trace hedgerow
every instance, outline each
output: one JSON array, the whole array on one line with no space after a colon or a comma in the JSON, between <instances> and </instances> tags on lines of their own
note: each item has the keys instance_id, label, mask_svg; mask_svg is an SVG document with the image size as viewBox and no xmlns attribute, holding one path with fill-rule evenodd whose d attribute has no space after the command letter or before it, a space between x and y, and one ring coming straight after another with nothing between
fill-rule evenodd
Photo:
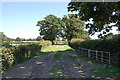
<instances>
[{"instance_id":1,"label":"hedgerow","mask_svg":"<svg viewBox=\"0 0 120 80\"><path fill-rule=\"evenodd\" d=\"M41 42L34 43L27 45L23 45L15 46L9 45L7 42L6 46L4 43L2 47L3 48L0 48L0 49L2 52L1 54L0 52L0 56L2 57L1 63L2 61L2 69L5 70L11 67L15 64L21 63L28 59L29 59L35 56L36 54L37 56L37 52L41 51L41 49L46 47L52 44L51 43L50 41L43 41Z\"/></svg>"},{"instance_id":2,"label":"hedgerow","mask_svg":"<svg viewBox=\"0 0 120 80\"><path fill-rule=\"evenodd\" d=\"M109 39L99 40L88 40L81 42L76 42L78 41L71 42L71 47L75 49L78 49L80 47L94 50L103 51L107 51L111 53L111 63L115 65L120 66L120 41L119 43L120 39L120 35L114 35L113 38Z\"/></svg>"},{"instance_id":3,"label":"hedgerow","mask_svg":"<svg viewBox=\"0 0 120 80\"><path fill-rule=\"evenodd\" d=\"M77 39L72 39L70 43L70 47L77 49L78 49L78 48L80 44L80 43L84 41L84 39L76 38Z\"/></svg>"}]
</instances>

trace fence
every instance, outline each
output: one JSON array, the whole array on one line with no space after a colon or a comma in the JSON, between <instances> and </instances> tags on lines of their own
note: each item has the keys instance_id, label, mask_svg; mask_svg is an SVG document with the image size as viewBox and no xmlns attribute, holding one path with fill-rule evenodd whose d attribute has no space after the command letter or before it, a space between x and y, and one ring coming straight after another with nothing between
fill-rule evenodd
<instances>
[{"instance_id":1,"label":"fence","mask_svg":"<svg viewBox=\"0 0 120 80\"><path fill-rule=\"evenodd\" d=\"M110 52L100 51L87 49L85 48L80 48L79 46L79 50L83 53L85 53L86 56L90 58L92 58L103 63L109 63L110 65Z\"/></svg>"}]
</instances>

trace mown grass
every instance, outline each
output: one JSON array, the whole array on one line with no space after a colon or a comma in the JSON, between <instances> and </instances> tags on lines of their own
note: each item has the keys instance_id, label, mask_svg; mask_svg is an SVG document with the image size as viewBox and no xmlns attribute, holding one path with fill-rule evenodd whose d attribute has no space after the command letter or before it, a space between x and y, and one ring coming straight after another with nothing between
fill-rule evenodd
<instances>
[{"instance_id":1,"label":"mown grass","mask_svg":"<svg viewBox=\"0 0 120 80\"><path fill-rule=\"evenodd\" d=\"M101 77L120 77L120 68L117 67L109 64L110 65L105 66L107 67L102 68L98 68L93 70L93 72L100 76Z\"/></svg>"},{"instance_id":2,"label":"mown grass","mask_svg":"<svg viewBox=\"0 0 120 80\"><path fill-rule=\"evenodd\" d=\"M42 54L54 54L53 58L56 60L59 60L63 54L64 53L66 52L64 51L71 49L68 45L64 45L63 43L63 45L61 44L59 45L53 45L42 50L42 52L40 52L40 56Z\"/></svg>"},{"instance_id":3,"label":"mown grass","mask_svg":"<svg viewBox=\"0 0 120 80\"><path fill-rule=\"evenodd\" d=\"M64 51L68 49L72 49L67 45L53 45L51 46L46 48L40 51L45 52L51 52L54 51L52 52L57 51Z\"/></svg>"}]
</instances>

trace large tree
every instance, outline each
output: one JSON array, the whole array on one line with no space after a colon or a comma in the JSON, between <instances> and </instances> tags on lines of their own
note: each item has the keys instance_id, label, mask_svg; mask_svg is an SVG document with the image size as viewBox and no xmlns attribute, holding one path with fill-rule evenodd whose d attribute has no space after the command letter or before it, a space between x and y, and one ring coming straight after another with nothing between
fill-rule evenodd
<instances>
[{"instance_id":1,"label":"large tree","mask_svg":"<svg viewBox=\"0 0 120 80\"><path fill-rule=\"evenodd\" d=\"M68 4L69 8L68 6L68 11L77 11L79 16L80 16L81 20L83 20L87 22L88 21L87 25L86 26L87 29L89 29L89 33L93 35L96 32L101 32L102 30L102 34L99 35L99 37L101 37L105 34L107 33L105 32L109 32L113 26L119 27L118 28L119 31L120 29L120 2L72 2L73 0ZM94 23L88 23L90 22L90 18L93 22ZM110 23L114 23L114 25L109 25Z\"/></svg>"},{"instance_id":2,"label":"large tree","mask_svg":"<svg viewBox=\"0 0 120 80\"><path fill-rule=\"evenodd\" d=\"M82 20L79 19L77 15L73 14L69 14L68 16L65 15L62 19L64 26L63 24L61 33L62 37L67 39L68 43L70 44L71 39L76 37L80 37L78 36L85 34L85 32L83 28L85 24Z\"/></svg>"},{"instance_id":3,"label":"large tree","mask_svg":"<svg viewBox=\"0 0 120 80\"><path fill-rule=\"evenodd\" d=\"M40 35L44 37L42 38L45 40L49 40L53 43L51 44L54 44L54 41L59 33L61 29L60 30L61 24L62 23L60 18L59 18L54 15L49 15L45 17L44 20L42 20L38 21L37 26L40 26L39 32L40 30Z\"/></svg>"}]
</instances>

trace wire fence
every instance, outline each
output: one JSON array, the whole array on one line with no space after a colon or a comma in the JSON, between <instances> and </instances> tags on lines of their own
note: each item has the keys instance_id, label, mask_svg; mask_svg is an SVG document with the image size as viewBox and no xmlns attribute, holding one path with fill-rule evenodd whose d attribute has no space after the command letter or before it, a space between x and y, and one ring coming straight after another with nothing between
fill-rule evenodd
<instances>
[{"instance_id":1,"label":"wire fence","mask_svg":"<svg viewBox=\"0 0 120 80\"><path fill-rule=\"evenodd\" d=\"M90 58L94 59L103 63L105 63L108 64L106 63L110 64L111 57L110 56L110 52L102 51L93 50L79 47L79 50L83 53L89 58Z\"/></svg>"}]
</instances>

